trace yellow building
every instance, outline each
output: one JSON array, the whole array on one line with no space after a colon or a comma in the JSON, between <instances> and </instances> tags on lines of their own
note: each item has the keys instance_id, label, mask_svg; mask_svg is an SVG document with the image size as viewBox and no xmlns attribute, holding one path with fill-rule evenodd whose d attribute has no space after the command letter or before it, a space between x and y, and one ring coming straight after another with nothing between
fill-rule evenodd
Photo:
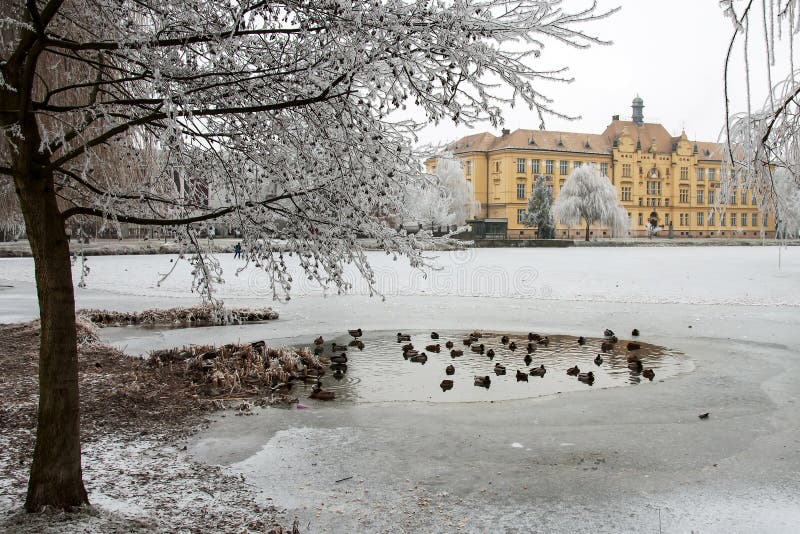
<instances>
[{"instance_id":1,"label":"yellow building","mask_svg":"<svg viewBox=\"0 0 800 534\"><path fill-rule=\"evenodd\" d=\"M555 199L571 172L580 165L592 163L616 186L619 201L630 215L632 236L646 236L648 220L655 218L662 229L659 235L666 236L671 223L675 237L755 237L761 235L762 223L767 236L774 236L773 217L763 218L750 191L736 191L722 212L713 212L719 193L723 145L711 142L690 141L685 134L673 138L661 124L647 123L643 120L643 101L637 97L633 102L632 121L622 121L616 115L602 134L595 134L534 130L503 130L500 137L487 133L474 134L460 139L449 146L451 152L462 159L466 178L473 186L476 200L482 204L480 218L508 219L508 237L535 237L535 230L520 223L537 177L542 176L552 187ZM560 238L583 236L583 228L557 225L556 236ZM592 237L607 237L611 233L603 227L591 227Z\"/></svg>"}]
</instances>

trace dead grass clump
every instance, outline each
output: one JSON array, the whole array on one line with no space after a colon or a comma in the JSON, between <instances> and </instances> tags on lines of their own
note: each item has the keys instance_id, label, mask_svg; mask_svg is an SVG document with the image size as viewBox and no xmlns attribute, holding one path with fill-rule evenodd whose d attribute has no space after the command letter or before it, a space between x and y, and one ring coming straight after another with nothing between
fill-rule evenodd
<instances>
[{"instance_id":1,"label":"dead grass clump","mask_svg":"<svg viewBox=\"0 0 800 534\"><path fill-rule=\"evenodd\" d=\"M236 308L224 309L216 307L203 305L186 307L179 307L168 309L151 309L140 312L123 312L95 309L83 309L78 311L78 315L84 317L92 323L101 327L138 325L151 326L176 326L180 327L197 326L210 326L275 320L279 317L278 313L270 308Z\"/></svg>"}]
</instances>

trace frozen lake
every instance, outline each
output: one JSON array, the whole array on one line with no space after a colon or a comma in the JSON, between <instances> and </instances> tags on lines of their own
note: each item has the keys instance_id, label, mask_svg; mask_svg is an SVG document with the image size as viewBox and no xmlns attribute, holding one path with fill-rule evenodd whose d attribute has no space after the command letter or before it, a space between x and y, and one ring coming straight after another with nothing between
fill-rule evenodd
<instances>
[{"instance_id":1,"label":"frozen lake","mask_svg":"<svg viewBox=\"0 0 800 534\"><path fill-rule=\"evenodd\" d=\"M796 333L800 324L800 248L782 249L771 247L691 247L683 248L607 248L480 250L438 254L441 270L424 277L381 253L371 253L386 301L369 297L362 284L350 295L324 297L318 287L299 285L290 303L276 303L281 319L258 325L180 330L107 329L105 335L134 353L186 343L266 340L275 344L345 335L348 328L361 327L364 331L467 332L473 330L599 337L605 327L627 334L634 326L642 331L642 341L684 354L694 370L634 387L592 388L535 398L476 403L392 401L314 405L308 410L266 409L250 417L223 417L188 443L190 454L240 472L269 499L314 532L434 531L705 532L794 532L800 521L800 409L800 369ZM156 287L157 274L170 268L169 256L91 257L88 287L77 291L78 306L129 310L194 303L184 265L161 287ZM0 321L31 319L37 312L30 259L0 259L0 290ZM230 279L219 294L231 305L269 305L264 276L250 269ZM226 273L233 273L237 265L230 255L221 258ZM712 412L708 421L696 418L702 412Z\"/></svg>"}]
</instances>

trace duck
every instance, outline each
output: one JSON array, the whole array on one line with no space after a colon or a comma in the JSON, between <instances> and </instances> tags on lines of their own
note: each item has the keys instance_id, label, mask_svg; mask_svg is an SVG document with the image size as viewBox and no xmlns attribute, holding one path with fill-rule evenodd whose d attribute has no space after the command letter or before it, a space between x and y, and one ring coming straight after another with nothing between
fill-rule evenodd
<instances>
[{"instance_id":1,"label":"duck","mask_svg":"<svg viewBox=\"0 0 800 534\"><path fill-rule=\"evenodd\" d=\"M313 353L317 356L321 355L324 351L324 347L321 345L317 345L314 349Z\"/></svg>"},{"instance_id":2,"label":"duck","mask_svg":"<svg viewBox=\"0 0 800 534\"><path fill-rule=\"evenodd\" d=\"M425 350L432 352L439 353L441 349L440 345L438 344L434 344L426 346Z\"/></svg>"},{"instance_id":3,"label":"duck","mask_svg":"<svg viewBox=\"0 0 800 534\"><path fill-rule=\"evenodd\" d=\"M340 370L335 370L332 375L335 380L339 381L343 379L345 375L345 373L344 372Z\"/></svg>"},{"instance_id":4,"label":"duck","mask_svg":"<svg viewBox=\"0 0 800 534\"><path fill-rule=\"evenodd\" d=\"M475 386L489 388L491 384L491 380L489 376L488 375L486 376L475 376L474 379L474 384Z\"/></svg>"},{"instance_id":5,"label":"duck","mask_svg":"<svg viewBox=\"0 0 800 534\"><path fill-rule=\"evenodd\" d=\"M346 354L342 353L341 355L335 355L330 357L330 361L334 363L347 363L348 359Z\"/></svg>"},{"instance_id":6,"label":"duck","mask_svg":"<svg viewBox=\"0 0 800 534\"><path fill-rule=\"evenodd\" d=\"M333 362L335 363L331 363L330 368L333 371L337 371L346 372L347 370L347 364L343 363L337 363Z\"/></svg>"},{"instance_id":7,"label":"duck","mask_svg":"<svg viewBox=\"0 0 800 534\"><path fill-rule=\"evenodd\" d=\"M404 345L401 347L403 352L410 351L408 350L413 350L414 348L413 344L409 343L405 345Z\"/></svg>"},{"instance_id":8,"label":"duck","mask_svg":"<svg viewBox=\"0 0 800 534\"><path fill-rule=\"evenodd\" d=\"M640 357L636 354L628 354L626 358L627 362L629 363L637 361L640 361Z\"/></svg>"},{"instance_id":9,"label":"duck","mask_svg":"<svg viewBox=\"0 0 800 534\"><path fill-rule=\"evenodd\" d=\"M472 337L476 340L482 338L482 333L478 331L473 331L470 335L470 337Z\"/></svg>"},{"instance_id":10,"label":"duck","mask_svg":"<svg viewBox=\"0 0 800 534\"><path fill-rule=\"evenodd\" d=\"M486 353L487 357L491 360L495 357L495 352L493 349L489 349Z\"/></svg>"},{"instance_id":11,"label":"duck","mask_svg":"<svg viewBox=\"0 0 800 534\"><path fill-rule=\"evenodd\" d=\"M348 330L349 335L350 335L355 338L357 338L362 337L363 333L360 327L356 329L352 329Z\"/></svg>"},{"instance_id":12,"label":"duck","mask_svg":"<svg viewBox=\"0 0 800 534\"><path fill-rule=\"evenodd\" d=\"M439 334L436 332L431 332L431 339L436 340L440 339L439 338Z\"/></svg>"},{"instance_id":13,"label":"duck","mask_svg":"<svg viewBox=\"0 0 800 534\"><path fill-rule=\"evenodd\" d=\"M494 368L494 371L496 375L505 375L506 373L506 367L501 365L502 364L497 363Z\"/></svg>"},{"instance_id":14,"label":"duck","mask_svg":"<svg viewBox=\"0 0 800 534\"><path fill-rule=\"evenodd\" d=\"M527 349L527 353L530 354L536 351L536 347L537 348L535 344L531 342L528 342L526 349Z\"/></svg>"},{"instance_id":15,"label":"duck","mask_svg":"<svg viewBox=\"0 0 800 534\"><path fill-rule=\"evenodd\" d=\"M637 350L641 349L641 344L636 342L629 342L627 345L627 350L631 351L633 350Z\"/></svg>"},{"instance_id":16,"label":"duck","mask_svg":"<svg viewBox=\"0 0 800 534\"><path fill-rule=\"evenodd\" d=\"M514 351L517 349L517 345L516 342L512 341L513 342L510 342L508 346L509 350Z\"/></svg>"},{"instance_id":17,"label":"duck","mask_svg":"<svg viewBox=\"0 0 800 534\"><path fill-rule=\"evenodd\" d=\"M452 341L448 341L445 343L445 347L448 349L452 349L454 347L454 343Z\"/></svg>"},{"instance_id":18,"label":"duck","mask_svg":"<svg viewBox=\"0 0 800 534\"><path fill-rule=\"evenodd\" d=\"M586 343L586 339L582 336L580 336L577 341L579 345L585 345Z\"/></svg>"},{"instance_id":19,"label":"duck","mask_svg":"<svg viewBox=\"0 0 800 534\"><path fill-rule=\"evenodd\" d=\"M539 368L534 368L530 370L530 375L534 376L543 377L546 373L546 369L544 365L543 364L538 367Z\"/></svg>"},{"instance_id":20,"label":"duck","mask_svg":"<svg viewBox=\"0 0 800 534\"><path fill-rule=\"evenodd\" d=\"M340 352L347 351L348 347L344 345L337 345L335 341L332 344L332 349L330 349L334 352Z\"/></svg>"},{"instance_id":21,"label":"duck","mask_svg":"<svg viewBox=\"0 0 800 534\"><path fill-rule=\"evenodd\" d=\"M601 344L601 351L604 352L608 352L614 349L614 344L608 341L603 341Z\"/></svg>"},{"instance_id":22,"label":"duck","mask_svg":"<svg viewBox=\"0 0 800 534\"><path fill-rule=\"evenodd\" d=\"M474 341L472 337L468 337L468 338L463 339L463 345L468 346L470 346L473 342Z\"/></svg>"},{"instance_id":23,"label":"duck","mask_svg":"<svg viewBox=\"0 0 800 534\"><path fill-rule=\"evenodd\" d=\"M548 336L544 336L544 337L538 340L537 343L539 345L544 346L548 346L549 344L549 338Z\"/></svg>"},{"instance_id":24,"label":"duck","mask_svg":"<svg viewBox=\"0 0 800 534\"><path fill-rule=\"evenodd\" d=\"M573 367L568 369L567 371L567 375L574 376L575 376L579 375L580 371L579 367L577 365Z\"/></svg>"},{"instance_id":25,"label":"duck","mask_svg":"<svg viewBox=\"0 0 800 534\"><path fill-rule=\"evenodd\" d=\"M528 374L519 370L517 370L516 374L516 378L517 382L522 381L528 381Z\"/></svg>"},{"instance_id":26,"label":"duck","mask_svg":"<svg viewBox=\"0 0 800 534\"><path fill-rule=\"evenodd\" d=\"M324 344L324 340L322 336L318 336L314 341L314 344L317 345L322 345Z\"/></svg>"},{"instance_id":27,"label":"duck","mask_svg":"<svg viewBox=\"0 0 800 534\"><path fill-rule=\"evenodd\" d=\"M652 381L655 375L655 374L652 368L647 368L649 369L644 369L642 372L642 376L646 378L650 381Z\"/></svg>"},{"instance_id":28,"label":"duck","mask_svg":"<svg viewBox=\"0 0 800 534\"><path fill-rule=\"evenodd\" d=\"M323 400L326 401L335 399L335 393L331 391L323 391L320 385L315 385L312 389L312 391L308 398L319 400Z\"/></svg>"},{"instance_id":29,"label":"duck","mask_svg":"<svg viewBox=\"0 0 800 534\"><path fill-rule=\"evenodd\" d=\"M529 332L528 335L528 340L531 341L537 341L542 338L541 337L541 336L535 333L531 332Z\"/></svg>"},{"instance_id":30,"label":"duck","mask_svg":"<svg viewBox=\"0 0 800 534\"><path fill-rule=\"evenodd\" d=\"M263 350L265 347L265 341L261 340L262 341L255 341L250 344L253 350Z\"/></svg>"},{"instance_id":31,"label":"duck","mask_svg":"<svg viewBox=\"0 0 800 534\"><path fill-rule=\"evenodd\" d=\"M408 350L403 352L403 355L404 359L408 359L419 355L420 354L418 351L414 350Z\"/></svg>"},{"instance_id":32,"label":"duck","mask_svg":"<svg viewBox=\"0 0 800 534\"><path fill-rule=\"evenodd\" d=\"M455 371L455 367L451 364L452 365L448 365L445 370L446 375L454 375Z\"/></svg>"},{"instance_id":33,"label":"duck","mask_svg":"<svg viewBox=\"0 0 800 534\"><path fill-rule=\"evenodd\" d=\"M360 341L356 338L355 338L348 343L348 346L353 347L357 346Z\"/></svg>"},{"instance_id":34,"label":"duck","mask_svg":"<svg viewBox=\"0 0 800 534\"><path fill-rule=\"evenodd\" d=\"M411 340L411 336L407 334L403 334L399 332L398 331L397 338L397 342L409 341Z\"/></svg>"},{"instance_id":35,"label":"duck","mask_svg":"<svg viewBox=\"0 0 800 534\"><path fill-rule=\"evenodd\" d=\"M454 349L450 351L451 358L455 358L458 357L463 356L463 352L462 350L458 350Z\"/></svg>"},{"instance_id":36,"label":"duck","mask_svg":"<svg viewBox=\"0 0 800 534\"><path fill-rule=\"evenodd\" d=\"M641 360L636 360L629 363L628 363L627 367L632 371L636 373L642 372L643 368L643 366Z\"/></svg>"},{"instance_id":37,"label":"duck","mask_svg":"<svg viewBox=\"0 0 800 534\"><path fill-rule=\"evenodd\" d=\"M365 346L363 342L359 339L354 340L356 341L355 346L362 352Z\"/></svg>"},{"instance_id":38,"label":"duck","mask_svg":"<svg viewBox=\"0 0 800 534\"><path fill-rule=\"evenodd\" d=\"M426 354L424 352L410 357L409 359L411 362L424 364L426 363L428 358Z\"/></svg>"},{"instance_id":39,"label":"duck","mask_svg":"<svg viewBox=\"0 0 800 534\"><path fill-rule=\"evenodd\" d=\"M440 384L440 386L443 392L445 392L452 389L454 385L454 384L453 380L445 379Z\"/></svg>"},{"instance_id":40,"label":"duck","mask_svg":"<svg viewBox=\"0 0 800 534\"><path fill-rule=\"evenodd\" d=\"M604 336L609 338L615 335L613 331L609 329L605 329L604 332Z\"/></svg>"},{"instance_id":41,"label":"duck","mask_svg":"<svg viewBox=\"0 0 800 534\"><path fill-rule=\"evenodd\" d=\"M480 354L484 354L485 348L484 344L479 344L481 345L476 345L471 347L472 352Z\"/></svg>"},{"instance_id":42,"label":"duck","mask_svg":"<svg viewBox=\"0 0 800 534\"><path fill-rule=\"evenodd\" d=\"M590 371L586 373L582 373L578 374L578 380L591 386L594 381L594 376L593 372Z\"/></svg>"},{"instance_id":43,"label":"duck","mask_svg":"<svg viewBox=\"0 0 800 534\"><path fill-rule=\"evenodd\" d=\"M509 343L509 336L505 335L504 334L501 338L501 344L505 345Z\"/></svg>"},{"instance_id":44,"label":"duck","mask_svg":"<svg viewBox=\"0 0 800 534\"><path fill-rule=\"evenodd\" d=\"M599 354L598 353L595 359L594 358L594 363L598 366L600 366L603 362L604 361L601 355Z\"/></svg>"},{"instance_id":45,"label":"duck","mask_svg":"<svg viewBox=\"0 0 800 534\"><path fill-rule=\"evenodd\" d=\"M525 358L524 356L524 361L526 365L530 365L532 361L532 357L530 354L526 354Z\"/></svg>"},{"instance_id":46,"label":"duck","mask_svg":"<svg viewBox=\"0 0 800 534\"><path fill-rule=\"evenodd\" d=\"M330 358L321 357L320 359L319 357L319 362L323 364L324 365L330 364L331 362Z\"/></svg>"},{"instance_id":47,"label":"duck","mask_svg":"<svg viewBox=\"0 0 800 534\"><path fill-rule=\"evenodd\" d=\"M640 334L639 330L636 328L634 328L631 333L632 336L634 337L638 337Z\"/></svg>"}]
</instances>

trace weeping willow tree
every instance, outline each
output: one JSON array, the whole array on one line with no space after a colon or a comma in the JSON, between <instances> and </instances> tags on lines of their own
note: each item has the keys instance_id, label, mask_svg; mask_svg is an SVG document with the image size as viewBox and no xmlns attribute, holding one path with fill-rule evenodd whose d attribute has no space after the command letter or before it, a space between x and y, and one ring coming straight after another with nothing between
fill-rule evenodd
<instances>
[{"instance_id":1,"label":"weeping willow tree","mask_svg":"<svg viewBox=\"0 0 800 534\"><path fill-rule=\"evenodd\" d=\"M222 273L218 262L203 250L198 234L215 220L240 231L248 251L267 241L257 263L268 272L275 296L287 296L293 283L286 258L292 253L309 279L347 290L346 265L353 264L373 288L375 276L355 236L371 236L382 248L405 256L415 268L425 264L418 239L393 229L377 214L400 213L406 183L422 174L421 159L410 143L426 123L448 120L467 125L484 120L499 124L502 105L517 100L544 115L556 113L539 82L563 79L563 71L537 70L533 65L546 41L583 47L603 42L582 30L584 24L606 16L593 5L576 13L564 10L558 0L361 1L269 2L242 0L3 0L0 21L0 179L15 192L33 254L41 322L37 435L25 507L31 512L47 506L67 508L88 503L81 472L78 378L73 285L66 228L76 217L117 224L172 226L191 253L196 288L210 301ZM416 108L419 120L399 120L396 112ZM280 240L281 251L271 249L270 240Z\"/></svg>"},{"instance_id":2,"label":"weeping willow tree","mask_svg":"<svg viewBox=\"0 0 800 534\"><path fill-rule=\"evenodd\" d=\"M797 189L800 185L800 72L798 62L800 51L800 0L722 0L720 3L733 28L725 61L725 90L726 120L723 135L725 145L721 189L717 201L722 210L738 189L751 191L761 211L775 215L777 235L790 235L793 218L791 214L796 213ZM730 94L735 84L742 84L747 101L735 113L732 108ZM753 82L757 66L764 66L766 86L757 88ZM743 60L741 70L733 69L737 52ZM755 96L759 91L767 94L765 102L754 102Z\"/></svg>"}]
</instances>

